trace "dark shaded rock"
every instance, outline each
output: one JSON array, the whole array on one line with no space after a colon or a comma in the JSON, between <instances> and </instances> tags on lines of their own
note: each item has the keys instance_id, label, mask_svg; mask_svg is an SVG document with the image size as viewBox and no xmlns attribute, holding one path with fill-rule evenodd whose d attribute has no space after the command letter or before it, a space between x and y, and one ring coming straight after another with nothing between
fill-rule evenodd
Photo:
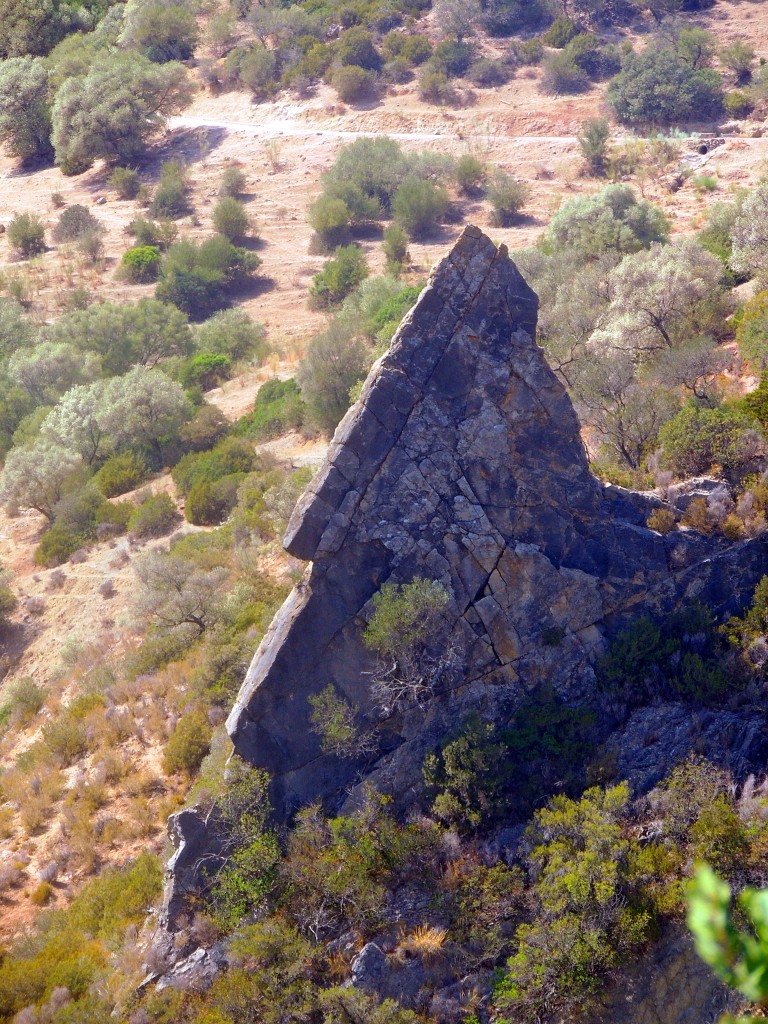
<instances>
[{"instance_id":1,"label":"dark shaded rock","mask_svg":"<svg viewBox=\"0 0 768 1024\"><path fill-rule=\"evenodd\" d=\"M538 301L502 247L498 249L478 229L469 227L437 268L382 359L371 371L359 400L338 427L325 462L295 510L284 541L290 553L313 562L273 622L254 659L227 725L238 753L269 771L274 781L273 799L280 815L319 798L331 808L354 804L361 775L406 806L417 796L423 754L474 710L490 720L508 712L544 683L572 705L595 698L594 662L612 633L641 613L663 614L698 597L720 614L743 607L766 568L766 544L761 538L734 545L687 531L661 536L644 525L659 498L601 485L590 473L573 405L534 340ZM418 576L441 581L452 597L445 617L464 660L455 685L428 704L381 723L370 693L372 658L360 640L374 596L384 582L406 582ZM386 739L372 757L355 762L324 755L311 728L309 698L332 683ZM562 634L561 642L548 645L543 637Z\"/></svg>"},{"instance_id":2,"label":"dark shaded rock","mask_svg":"<svg viewBox=\"0 0 768 1024\"><path fill-rule=\"evenodd\" d=\"M167 863L162 904L159 920L162 930L175 931L179 917L188 911L186 896L199 891L201 858L205 857L209 863L216 855L216 840L206 821L196 808L181 810L168 818L168 833L175 851Z\"/></svg>"},{"instance_id":3,"label":"dark shaded rock","mask_svg":"<svg viewBox=\"0 0 768 1024\"><path fill-rule=\"evenodd\" d=\"M738 998L719 981L708 967L695 953L690 935L681 929L673 928L656 944L642 960L622 971L620 979L602 994L600 1010L585 1019L585 1024L716 1024L724 1010L737 1010Z\"/></svg>"},{"instance_id":4,"label":"dark shaded rock","mask_svg":"<svg viewBox=\"0 0 768 1024\"><path fill-rule=\"evenodd\" d=\"M768 730L764 719L752 710L737 711L703 708L693 711L679 703L656 705L639 709L632 714L622 729L613 735L607 745L607 751L616 757L617 777L629 781L635 793L643 793L658 783L693 750L732 772L736 778L745 779L752 771L762 771L768 760Z\"/></svg>"}]
</instances>

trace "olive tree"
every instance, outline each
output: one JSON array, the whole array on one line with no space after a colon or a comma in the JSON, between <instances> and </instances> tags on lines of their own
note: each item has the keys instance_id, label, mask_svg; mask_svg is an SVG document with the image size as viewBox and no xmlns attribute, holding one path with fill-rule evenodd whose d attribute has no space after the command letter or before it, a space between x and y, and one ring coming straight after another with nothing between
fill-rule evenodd
<instances>
[{"instance_id":1,"label":"olive tree","mask_svg":"<svg viewBox=\"0 0 768 1024\"><path fill-rule=\"evenodd\" d=\"M199 636L218 619L221 609L221 591L228 576L227 570L221 567L202 569L190 560L174 556L164 551L155 549L145 552L133 565L140 588L135 599L135 611L143 622L149 621L161 632L171 632L186 627Z\"/></svg>"},{"instance_id":2,"label":"olive tree","mask_svg":"<svg viewBox=\"0 0 768 1024\"><path fill-rule=\"evenodd\" d=\"M734 225L732 235L732 253L728 264L734 272L743 274L764 273L768 267L768 180L762 180L752 189L743 201L741 212Z\"/></svg>"},{"instance_id":3,"label":"olive tree","mask_svg":"<svg viewBox=\"0 0 768 1024\"><path fill-rule=\"evenodd\" d=\"M669 392L659 387L649 387L647 382L638 379L635 364L628 353L610 351L579 365L575 384L575 395L582 418L586 420L608 451L623 465L631 469L638 469L655 444L661 427L677 412L678 403Z\"/></svg>"},{"instance_id":4,"label":"olive tree","mask_svg":"<svg viewBox=\"0 0 768 1024\"><path fill-rule=\"evenodd\" d=\"M10 379L39 403L49 404L76 385L90 381L98 377L100 370L99 358L92 353L82 354L69 344L43 341L32 348L18 349L9 360L7 373Z\"/></svg>"},{"instance_id":5,"label":"olive tree","mask_svg":"<svg viewBox=\"0 0 768 1024\"><path fill-rule=\"evenodd\" d=\"M91 384L72 387L59 401L52 411L47 415L40 428L41 436L53 444L75 453L90 467L102 456L109 442L108 432L104 424L106 381L97 381Z\"/></svg>"},{"instance_id":6,"label":"olive tree","mask_svg":"<svg viewBox=\"0 0 768 1024\"><path fill-rule=\"evenodd\" d=\"M718 259L691 239L684 239L665 246L655 243L649 249L625 257L610 275L611 300L601 327L592 335L591 344L597 349L614 348L629 352L638 359L656 351L672 347L693 336L722 332L722 325L729 312L729 302L722 285L722 265Z\"/></svg>"},{"instance_id":7,"label":"olive tree","mask_svg":"<svg viewBox=\"0 0 768 1024\"><path fill-rule=\"evenodd\" d=\"M0 63L0 139L4 144L9 154L23 161L50 158L53 154L51 139L51 113L49 95L48 69L43 59L29 56L11 58Z\"/></svg>"},{"instance_id":8,"label":"olive tree","mask_svg":"<svg viewBox=\"0 0 768 1024\"><path fill-rule=\"evenodd\" d=\"M81 173L100 158L131 164L142 156L148 141L164 123L165 117L183 108L191 97L185 69L178 63L158 65L135 53L125 52L98 58L85 76L65 80L57 92L52 114L53 128L52 138L57 162L65 173Z\"/></svg>"},{"instance_id":9,"label":"olive tree","mask_svg":"<svg viewBox=\"0 0 768 1024\"><path fill-rule=\"evenodd\" d=\"M64 316L55 324L50 333L51 340L69 344L82 351L95 353L100 357L105 374L123 374L135 364L151 368L164 359L174 356L188 356L193 350L193 339L186 315L173 306L154 299L146 298L134 303L97 303Z\"/></svg>"},{"instance_id":10,"label":"olive tree","mask_svg":"<svg viewBox=\"0 0 768 1024\"><path fill-rule=\"evenodd\" d=\"M121 377L112 378L105 385L102 410L99 415L99 421L117 445L145 445L153 449L158 458L162 459L162 442L175 434L189 416L191 410L183 388L159 370L138 366Z\"/></svg>"},{"instance_id":11,"label":"olive tree","mask_svg":"<svg viewBox=\"0 0 768 1024\"><path fill-rule=\"evenodd\" d=\"M590 259L606 252L621 254L637 252L655 242L667 241L669 224L662 210L642 199L638 199L632 189L625 185L609 185L594 195L576 198L564 204L552 219L545 237L546 251L557 253L565 249L573 249L583 258Z\"/></svg>"},{"instance_id":12,"label":"olive tree","mask_svg":"<svg viewBox=\"0 0 768 1024\"><path fill-rule=\"evenodd\" d=\"M9 507L34 509L42 514L50 521L54 521L54 508L64 495L67 483L82 464L81 456L41 436L31 445L13 449L8 455L0 481L0 499Z\"/></svg>"}]
</instances>

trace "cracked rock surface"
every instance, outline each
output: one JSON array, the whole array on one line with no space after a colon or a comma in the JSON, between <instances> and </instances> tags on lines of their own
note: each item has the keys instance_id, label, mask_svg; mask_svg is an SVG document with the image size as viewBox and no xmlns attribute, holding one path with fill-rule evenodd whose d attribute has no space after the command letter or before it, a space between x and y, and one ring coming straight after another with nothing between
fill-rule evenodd
<instances>
[{"instance_id":1,"label":"cracked rock surface","mask_svg":"<svg viewBox=\"0 0 768 1024\"><path fill-rule=\"evenodd\" d=\"M680 530L663 537L644 526L657 498L603 485L591 475L572 403L535 342L537 298L506 253L474 227L467 227L402 323L387 354L373 367L359 399L338 427L325 462L293 513L284 542L289 553L312 563L279 612L255 656L227 725L238 753L274 776L274 802L281 817L309 801L322 800L332 808L354 800L361 774L406 805L426 751L474 710L491 719L509 712L541 684L548 684L572 704L594 697L594 663L612 632L641 612L662 613L697 597L721 613L742 606L768 567L766 542L758 539L735 545ZM452 597L446 614L464 666L452 690L387 722L379 722L369 694L372 657L360 642L373 597L385 581L406 582L418 576L441 581ZM310 725L310 698L331 683L379 733L379 751L361 762L324 755Z\"/></svg>"}]
</instances>

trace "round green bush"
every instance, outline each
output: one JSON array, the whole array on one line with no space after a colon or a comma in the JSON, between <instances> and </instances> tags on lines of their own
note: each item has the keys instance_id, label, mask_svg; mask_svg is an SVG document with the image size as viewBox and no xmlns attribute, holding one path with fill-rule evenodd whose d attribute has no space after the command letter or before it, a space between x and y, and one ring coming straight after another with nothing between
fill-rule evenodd
<instances>
[{"instance_id":1,"label":"round green bush","mask_svg":"<svg viewBox=\"0 0 768 1024\"><path fill-rule=\"evenodd\" d=\"M331 83L342 102L352 103L372 95L375 79L374 75L370 71L354 65L347 65L335 69L333 73Z\"/></svg>"},{"instance_id":2,"label":"round green bush","mask_svg":"<svg viewBox=\"0 0 768 1024\"><path fill-rule=\"evenodd\" d=\"M79 204L74 204L63 211L53 231L53 239L58 243L75 241L86 235L99 231L101 227L98 221L87 208Z\"/></svg>"},{"instance_id":3,"label":"round green bush","mask_svg":"<svg viewBox=\"0 0 768 1024\"><path fill-rule=\"evenodd\" d=\"M15 252L25 258L40 254L46 250L44 225L38 217L28 213L21 213L14 216L8 225L7 232L8 241Z\"/></svg>"},{"instance_id":4,"label":"round green bush","mask_svg":"<svg viewBox=\"0 0 768 1024\"><path fill-rule=\"evenodd\" d=\"M110 457L93 477L93 481L105 497L114 497L135 489L147 478L148 472L146 465L141 457L133 452L129 451Z\"/></svg>"},{"instance_id":5,"label":"round green bush","mask_svg":"<svg viewBox=\"0 0 768 1024\"><path fill-rule=\"evenodd\" d=\"M241 242L249 233L249 219L244 205L238 200L232 197L225 197L218 202L213 211L212 218L215 230L233 243Z\"/></svg>"},{"instance_id":6,"label":"round green bush","mask_svg":"<svg viewBox=\"0 0 768 1024\"><path fill-rule=\"evenodd\" d=\"M136 198L139 193L141 185L138 174L135 170L125 167L116 167L111 173L108 180L109 185L117 194L120 199L125 200L130 200Z\"/></svg>"},{"instance_id":7,"label":"round green bush","mask_svg":"<svg viewBox=\"0 0 768 1024\"><path fill-rule=\"evenodd\" d=\"M131 537L143 539L162 536L174 528L177 521L177 511L175 503L168 494L162 493L149 498L132 513L128 525L128 532Z\"/></svg>"},{"instance_id":8,"label":"round green bush","mask_svg":"<svg viewBox=\"0 0 768 1024\"><path fill-rule=\"evenodd\" d=\"M169 773L182 773L190 776L198 770L204 757L209 753L211 729L203 711L191 711L181 718L166 745L163 757L164 768Z\"/></svg>"},{"instance_id":9,"label":"round green bush","mask_svg":"<svg viewBox=\"0 0 768 1024\"><path fill-rule=\"evenodd\" d=\"M161 261L161 255L158 247L151 245L134 246L124 253L121 260L121 275L123 279L133 283L144 283L149 282L157 278Z\"/></svg>"},{"instance_id":10,"label":"round green bush","mask_svg":"<svg viewBox=\"0 0 768 1024\"><path fill-rule=\"evenodd\" d=\"M83 546L83 538L64 523L54 523L44 534L35 551L34 560L36 564L49 568L57 566L67 561L73 553Z\"/></svg>"}]
</instances>

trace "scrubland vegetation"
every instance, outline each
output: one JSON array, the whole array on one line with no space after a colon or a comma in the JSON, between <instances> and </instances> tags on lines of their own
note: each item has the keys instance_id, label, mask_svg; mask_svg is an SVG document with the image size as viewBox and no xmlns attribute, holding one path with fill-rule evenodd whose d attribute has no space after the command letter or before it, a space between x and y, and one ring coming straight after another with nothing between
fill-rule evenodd
<instances>
[{"instance_id":1,"label":"scrubland vegetation","mask_svg":"<svg viewBox=\"0 0 768 1024\"><path fill-rule=\"evenodd\" d=\"M360 808L338 818L306 806L285 829L273 823L265 774L230 756L223 724L256 646L300 570L279 553L279 540L312 471L276 459L264 445L293 431L312 437L331 435L426 281L414 247L445 242L478 209L499 232L527 223L535 184L467 142L455 155L381 136L340 144L305 212L317 267L302 299L323 320L288 371L263 382L247 414L228 420L211 400L210 391L268 363L276 334L238 307L272 271L266 231L249 210L249 178L238 165L224 168L204 224L192 168L162 149L162 130L200 92L248 91L256 104L332 89L339 103L364 108L407 86L439 112L471 107L477 94L534 76L540 96L561 99L599 90L606 104L579 128L580 171L590 195L565 194L533 243L512 256L540 297L539 343L576 404L594 470L603 480L669 495L678 479L715 473L728 483L676 511L660 507L647 522L660 535L680 530L738 542L764 533L768 508L768 183L725 190L712 175L686 171L683 131L761 119L768 109L768 71L747 38L721 41L690 19L710 6L705 0L642 0L634 4L505 0L201 5L133 0L125 4L0 1L0 139L25 175L55 165L67 179L103 168L105 184L132 212L123 247L108 268L100 210L52 196L57 222L49 229L38 209L8 217L5 236L16 265L0 280L0 488L7 513L41 516L34 560L55 595L73 568L108 550L116 573L130 566L130 600L121 597L125 644L116 649L53 638L56 668L44 679L18 674L0 691L0 912L27 908L26 934L0 949L0 1020L26 1024L308 1022L398 1024L444 1020L439 1004L409 1008L346 986L355 954L376 939L394 971L422 970L428 987L466 978L463 1021L505 1024L579 1018L620 971L684 918L689 881L695 876L691 920L703 957L751 1003L766 1004L765 986L753 981L765 952L728 912L728 886L764 885L768 805L764 783L738 784L722 769L692 754L647 794L633 794L599 735L598 711L623 724L635 709L672 701L695 713L760 705L768 662L768 581L759 584L752 606L723 625L695 603L660 621L642 616L618 634L597 665L602 708L567 706L545 686L499 726L475 714L433 746L413 787L421 794L406 818L373 790ZM224 850L177 936L178 950L218 945L229 963L205 992L140 985L168 965L143 960L161 890L164 821L187 801L208 813ZM362 642L377 660L371 691L381 716L407 703L424 709L457 669L450 643L434 652L445 596L431 580L381 588ZM311 723L326 754L365 760L374 747L356 709L330 686L313 700ZM36 268L54 246L57 258L114 275L120 302L68 279L52 317L31 299ZM0 574L0 638L11 646L46 609L46 597L22 595L11 572ZM647 187L693 188L706 206L694 233L681 233ZM747 890L739 905L763 940L762 901ZM109 574L97 583L106 608L119 591ZM499 835L516 829L515 857L503 857Z\"/></svg>"}]
</instances>

